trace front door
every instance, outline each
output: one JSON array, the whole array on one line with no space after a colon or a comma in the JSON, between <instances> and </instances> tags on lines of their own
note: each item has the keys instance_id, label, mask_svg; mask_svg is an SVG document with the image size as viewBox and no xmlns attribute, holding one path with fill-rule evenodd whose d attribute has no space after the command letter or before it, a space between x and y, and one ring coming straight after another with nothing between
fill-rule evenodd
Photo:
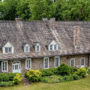
<instances>
[{"instance_id":1,"label":"front door","mask_svg":"<svg viewBox=\"0 0 90 90\"><path fill-rule=\"evenodd\" d=\"M12 68L13 66L12 70L13 68L12 72L13 70L13 73L21 73L21 66L20 62L13 62Z\"/></svg>"}]
</instances>

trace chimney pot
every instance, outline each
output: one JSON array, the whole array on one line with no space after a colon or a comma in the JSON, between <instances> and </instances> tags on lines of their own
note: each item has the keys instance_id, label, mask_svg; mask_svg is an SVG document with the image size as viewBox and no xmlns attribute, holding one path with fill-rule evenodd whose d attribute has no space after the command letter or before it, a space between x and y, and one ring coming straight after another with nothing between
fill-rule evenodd
<instances>
[{"instance_id":1,"label":"chimney pot","mask_svg":"<svg viewBox=\"0 0 90 90\"><path fill-rule=\"evenodd\" d=\"M20 17L14 19L17 21L15 22L22 21L22 18L18 18Z\"/></svg>"},{"instance_id":2,"label":"chimney pot","mask_svg":"<svg viewBox=\"0 0 90 90\"><path fill-rule=\"evenodd\" d=\"M48 19L47 18L43 18L43 21L48 21Z\"/></svg>"}]
</instances>

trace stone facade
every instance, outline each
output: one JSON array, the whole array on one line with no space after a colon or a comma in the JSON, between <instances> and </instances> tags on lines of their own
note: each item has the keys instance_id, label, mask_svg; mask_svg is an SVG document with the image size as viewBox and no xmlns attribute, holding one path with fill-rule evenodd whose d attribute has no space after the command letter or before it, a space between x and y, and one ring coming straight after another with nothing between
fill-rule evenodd
<instances>
[{"instance_id":1,"label":"stone facade","mask_svg":"<svg viewBox=\"0 0 90 90\"><path fill-rule=\"evenodd\" d=\"M88 66L88 55L75 55L71 56L60 56L60 64L63 63L65 63L70 66L70 60L74 58L75 60L75 67L77 65L81 65L81 61L80 63L81 59L81 58L85 58L85 67ZM31 61L31 69L35 69L33 70L39 69L43 69L44 67L43 59L45 58L33 58ZM25 60L11 60L9 61L8 62L8 72L12 72L12 63L15 61L20 61L21 65L21 73L24 73L26 71L25 66ZM54 66L54 57L49 57L49 68L53 68ZM1 70L1 61L0 63L0 70ZM1 71L0 71L0 72L1 72Z\"/></svg>"}]
</instances>

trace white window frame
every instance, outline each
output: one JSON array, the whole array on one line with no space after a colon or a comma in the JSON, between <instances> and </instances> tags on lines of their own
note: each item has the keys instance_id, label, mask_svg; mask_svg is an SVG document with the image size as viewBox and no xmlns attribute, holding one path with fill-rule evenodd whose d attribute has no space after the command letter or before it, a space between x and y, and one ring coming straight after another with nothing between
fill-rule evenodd
<instances>
[{"instance_id":1,"label":"white window frame","mask_svg":"<svg viewBox=\"0 0 90 90\"><path fill-rule=\"evenodd\" d=\"M28 45L24 46L24 52L30 52L30 47L31 46ZM26 51L26 49L28 46L28 51Z\"/></svg>"},{"instance_id":2,"label":"white window frame","mask_svg":"<svg viewBox=\"0 0 90 90\"><path fill-rule=\"evenodd\" d=\"M58 50L58 44L51 44L50 45L48 45L48 50L51 51L55 51ZM52 45L52 50L50 48L51 45ZM56 50L55 48L56 45Z\"/></svg>"},{"instance_id":3,"label":"white window frame","mask_svg":"<svg viewBox=\"0 0 90 90\"><path fill-rule=\"evenodd\" d=\"M36 44L35 47L35 52L40 52L41 48L40 44ZM39 45L39 51L37 48Z\"/></svg>"},{"instance_id":4,"label":"white window frame","mask_svg":"<svg viewBox=\"0 0 90 90\"><path fill-rule=\"evenodd\" d=\"M44 57L43 63L44 69L46 69L50 68L49 67L49 57ZM48 67L46 68L45 67L45 59L48 59Z\"/></svg>"},{"instance_id":5,"label":"white window frame","mask_svg":"<svg viewBox=\"0 0 90 90\"><path fill-rule=\"evenodd\" d=\"M74 66L71 67L75 67L75 59L73 58L74 59L70 59L70 67L71 65L71 61L74 60Z\"/></svg>"},{"instance_id":6,"label":"white window frame","mask_svg":"<svg viewBox=\"0 0 90 90\"><path fill-rule=\"evenodd\" d=\"M81 67L84 68L85 66L85 58L81 58L80 63ZM84 65L81 65L81 60L84 59Z\"/></svg>"},{"instance_id":7,"label":"white window frame","mask_svg":"<svg viewBox=\"0 0 90 90\"><path fill-rule=\"evenodd\" d=\"M26 59L25 62L25 66L26 70L30 70L31 68L32 67L31 64L31 62L32 64L31 59ZM26 62L29 61L30 61L30 64ZM30 69L28 66L27 68L27 63L29 67L30 65Z\"/></svg>"},{"instance_id":8,"label":"white window frame","mask_svg":"<svg viewBox=\"0 0 90 90\"><path fill-rule=\"evenodd\" d=\"M55 68L59 66L60 66L60 56L55 56L54 59L54 66ZM59 61L58 66L55 66L56 60L56 58L59 58Z\"/></svg>"},{"instance_id":9,"label":"white window frame","mask_svg":"<svg viewBox=\"0 0 90 90\"><path fill-rule=\"evenodd\" d=\"M4 61L2 61L1 64L1 72L6 73L4 72L8 72L8 61ZM5 70L5 69L5 62L7 63L7 68L6 66L7 70ZM3 62L4 64L4 71L3 68Z\"/></svg>"},{"instance_id":10,"label":"white window frame","mask_svg":"<svg viewBox=\"0 0 90 90\"><path fill-rule=\"evenodd\" d=\"M4 47L2 48L3 54L7 54L11 54L14 53L14 47L12 46L13 47ZM6 53L5 50L7 48L8 48L8 52ZM9 48L11 48L11 52L9 52Z\"/></svg>"}]
</instances>

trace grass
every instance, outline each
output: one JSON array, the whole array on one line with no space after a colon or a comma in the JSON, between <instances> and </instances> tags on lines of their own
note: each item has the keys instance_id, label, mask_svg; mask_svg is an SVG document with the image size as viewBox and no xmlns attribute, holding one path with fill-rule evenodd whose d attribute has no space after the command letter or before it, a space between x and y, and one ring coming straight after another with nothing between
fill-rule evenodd
<instances>
[{"instance_id":1,"label":"grass","mask_svg":"<svg viewBox=\"0 0 90 90\"><path fill-rule=\"evenodd\" d=\"M89 77L80 80L72 81L68 82L56 83L51 84L38 82L39 83L32 83L32 85L28 86L24 86L24 85L20 83L21 84L11 87L0 87L0 90L90 90L90 76L87 76Z\"/></svg>"}]
</instances>

